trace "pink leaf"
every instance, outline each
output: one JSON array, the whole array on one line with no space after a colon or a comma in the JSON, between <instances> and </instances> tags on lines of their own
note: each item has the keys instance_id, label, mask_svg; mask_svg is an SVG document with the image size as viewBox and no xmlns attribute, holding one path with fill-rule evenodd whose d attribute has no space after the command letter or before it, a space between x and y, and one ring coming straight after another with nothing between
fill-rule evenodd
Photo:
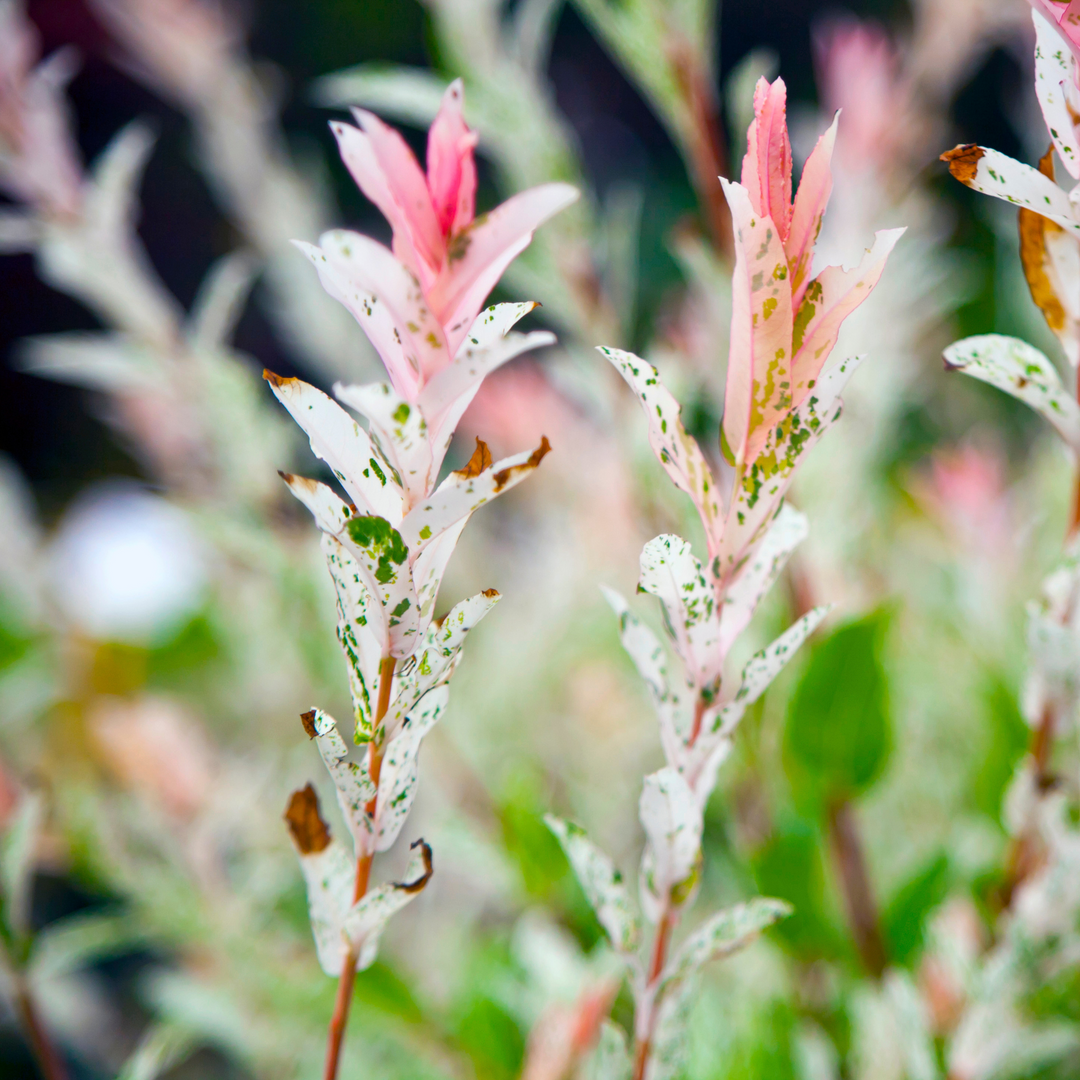
<instances>
[{"instance_id":1,"label":"pink leaf","mask_svg":"<svg viewBox=\"0 0 1080 1080\"><path fill-rule=\"evenodd\" d=\"M793 310L797 310L808 282L813 256L813 250L832 188L831 159L836 137L838 121L838 114L828 129L819 139L804 167L794 202L790 232L784 245L791 272L792 302Z\"/></svg>"},{"instance_id":2,"label":"pink leaf","mask_svg":"<svg viewBox=\"0 0 1080 1080\"><path fill-rule=\"evenodd\" d=\"M462 113L463 95L462 83L459 79L451 83L444 95L440 109L428 133L427 156L427 184L437 220L444 237L449 237L467 227L474 218L476 174L473 152L478 136L466 126Z\"/></svg>"}]
</instances>

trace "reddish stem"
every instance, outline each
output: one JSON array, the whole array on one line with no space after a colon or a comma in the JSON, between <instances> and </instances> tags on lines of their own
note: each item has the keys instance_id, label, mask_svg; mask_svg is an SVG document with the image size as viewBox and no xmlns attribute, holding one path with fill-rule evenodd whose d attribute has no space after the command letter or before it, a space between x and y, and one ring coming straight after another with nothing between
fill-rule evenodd
<instances>
[{"instance_id":1,"label":"reddish stem","mask_svg":"<svg viewBox=\"0 0 1080 1080\"><path fill-rule=\"evenodd\" d=\"M843 799L838 799L829 808L829 827L852 932L858 950L867 971L878 980L883 974L887 965L887 957L881 932L875 903L856 822L850 803Z\"/></svg>"},{"instance_id":2,"label":"reddish stem","mask_svg":"<svg viewBox=\"0 0 1080 1080\"><path fill-rule=\"evenodd\" d=\"M665 965L667 951L675 921L671 908L667 905L659 921L650 961L647 979L647 989L651 989L658 981ZM651 1012L646 1033L636 1044L633 1071L633 1080L643 1080L651 1051L651 1041L658 1004L654 999L650 1004Z\"/></svg>"},{"instance_id":3,"label":"reddish stem","mask_svg":"<svg viewBox=\"0 0 1080 1080\"><path fill-rule=\"evenodd\" d=\"M68 1080L68 1072L60 1056L51 1043L40 1020L29 988L20 974L16 981L15 1003L19 1018L37 1064L44 1080Z\"/></svg>"},{"instance_id":4,"label":"reddish stem","mask_svg":"<svg viewBox=\"0 0 1080 1080\"><path fill-rule=\"evenodd\" d=\"M351 948L345 958L338 986L333 1014L329 1025L327 1051L324 1070L324 1080L336 1080L355 980L358 953ZM395 657L386 657L381 661L379 692L374 722L374 734L378 734L378 729L388 710L396 661ZM353 902L357 902L367 894L373 859L373 852L367 852L358 857ZM369 744L369 774L377 792L383 756L381 746L373 739ZM368 814L373 820L377 804L377 794L365 806Z\"/></svg>"}]
</instances>

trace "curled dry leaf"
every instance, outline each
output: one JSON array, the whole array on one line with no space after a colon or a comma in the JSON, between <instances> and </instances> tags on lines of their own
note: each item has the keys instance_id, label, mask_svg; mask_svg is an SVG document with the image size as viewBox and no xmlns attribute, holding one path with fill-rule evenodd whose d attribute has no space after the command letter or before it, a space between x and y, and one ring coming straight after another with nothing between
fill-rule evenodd
<instances>
[{"instance_id":1,"label":"curled dry leaf","mask_svg":"<svg viewBox=\"0 0 1080 1080\"><path fill-rule=\"evenodd\" d=\"M331 841L328 826L321 816L318 797L310 781L304 788L294 791L290 797L284 816L294 843L301 855L317 854L327 848Z\"/></svg>"}]
</instances>

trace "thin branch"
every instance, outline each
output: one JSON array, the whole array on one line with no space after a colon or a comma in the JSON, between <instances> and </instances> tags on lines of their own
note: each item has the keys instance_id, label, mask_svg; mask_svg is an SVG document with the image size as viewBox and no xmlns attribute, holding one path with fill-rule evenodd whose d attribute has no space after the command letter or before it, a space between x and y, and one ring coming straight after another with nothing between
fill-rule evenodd
<instances>
[{"instance_id":1,"label":"thin branch","mask_svg":"<svg viewBox=\"0 0 1080 1080\"><path fill-rule=\"evenodd\" d=\"M356 975L356 967L359 957L358 951L351 947L345 957L335 1000L335 1004L328 1031L328 1041L323 1080L336 1080ZM376 734L388 710L396 661L395 657L384 657L380 666L379 693L373 727ZM353 899L354 905L365 896L369 885L373 856L372 850L358 855ZM369 774L377 792L383 756L383 747L374 740L369 743ZM377 802L377 794L366 805L367 815L374 821Z\"/></svg>"},{"instance_id":2,"label":"thin branch","mask_svg":"<svg viewBox=\"0 0 1080 1080\"><path fill-rule=\"evenodd\" d=\"M676 916L669 902L665 907L658 924L648 971L646 990L646 998L658 981L664 968L670 937L676 921ZM655 999L649 1002L650 1014L647 1021L645 1033L636 1042L633 1072L633 1080L643 1080L647 1067L651 1051L652 1038L659 1002Z\"/></svg>"},{"instance_id":3,"label":"thin branch","mask_svg":"<svg viewBox=\"0 0 1080 1080\"><path fill-rule=\"evenodd\" d=\"M31 993L24 976L20 974L16 978L15 1003L18 1016L38 1067L44 1080L68 1080L68 1071L62 1059L51 1042L39 1018Z\"/></svg>"}]
</instances>

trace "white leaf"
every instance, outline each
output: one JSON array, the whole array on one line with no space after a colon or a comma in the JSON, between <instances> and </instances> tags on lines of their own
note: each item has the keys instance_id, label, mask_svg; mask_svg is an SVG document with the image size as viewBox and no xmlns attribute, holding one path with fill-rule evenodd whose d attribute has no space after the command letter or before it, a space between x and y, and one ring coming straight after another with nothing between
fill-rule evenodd
<instances>
[{"instance_id":1,"label":"white leaf","mask_svg":"<svg viewBox=\"0 0 1080 1080\"><path fill-rule=\"evenodd\" d=\"M146 944L145 933L128 914L93 913L69 915L50 923L35 936L30 959L30 971L33 978L42 982L62 977L81 970L101 960Z\"/></svg>"},{"instance_id":2,"label":"white leaf","mask_svg":"<svg viewBox=\"0 0 1080 1080\"><path fill-rule=\"evenodd\" d=\"M692 1010L697 997L697 980L689 979L671 988L659 1001L655 1025L650 1045L650 1052L644 1080L685 1080L688 1055L688 1036Z\"/></svg>"},{"instance_id":3,"label":"white leaf","mask_svg":"<svg viewBox=\"0 0 1080 1080\"><path fill-rule=\"evenodd\" d=\"M385 518L395 525L401 521L403 510L402 494L394 480L382 466L367 434L347 412L321 391L300 379L284 378L263 372L274 394L308 436L313 454L327 463L361 513Z\"/></svg>"},{"instance_id":4,"label":"white leaf","mask_svg":"<svg viewBox=\"0 0 1080 1080\"><path fill-rule=\"evenodd\" d=\"M661 985L665 987L695 974L707 962L727 956L751 943L765 929L780 919L789 916L793 909L788 903L776 899L759 897L715 914L683 943L665 969L661 978Z\"/></svg>"},{"instance_id":5,"label":"white leaf","mask_svg":"<svg viewBox=\"0 0 1080 1080\"><path fill-rule=\"evenodd\" d=\"M407 493L407 506L411 506L426 494L436 479L437 469L433 467L429 428L422 410L415 405L411 405L388 384L345 385L338 383L333 387L336 398L368 419L371 436L395 474L399 484Z\"/></svg>"},{"instance_id":6,"label":"white leaf","mask_svg":"<svg viewBox=\"0 0 1080 1080\"><path fill-rule=\"evenodd\" d=\"M614 948L624 954L632 953L640 938L640 926L621 873L616 868L610 858L590 841L584 829L547 813L544 818L545 823L558 839L590 904Z\"/></svg>"},{"instance_id":7,"label":"white leaf","mask_svg":"<svg viewBox=\"0 0 1080 1080\"><path fill-rule=\"evenodd\" d=\"M685 779L675 768L668 766L646 777L639 805L639 815L647 837L641 871L641 897L643 910L650 921L657 922L661 912L671 898L678 905L686 901L696 881L703 824L701 812Z\"/></svg>"},{"instance_id":8,"label":"white leaf","mask_svg":"<svg viewBox=\"0 0 1080 1080\"><path fill-rule=\"evenodd\" d=\"M1080 235L1080 221L1075 217L1068 193L1042 173L995 150L970 145L957 147L943 156L949 163L952 175L970 188L1019 206L1025 207L1050 219L1076 235Z\"/></svg>"},{"instance_id":9,"label":"white leaf","mask_svg":"<svg viewBox=\"0 0 1080 1080\"><path fill-rule=\"evenodd\" d=\"M384 65L363 64L319 77L314 83L313 96L318 105L334 107L363 106L383 115L427 129L437 114L448 84L428 70L398 66L389 68Z\"/></svg>"},{"instance_id":10,"label":"white leaf","mask_svg":"<svg viewBox=\"0 0 1080 1080\"><path fill-rule=\"evenodd\" d=\"M648 687L660 722L661 738L666 758L671 762L678 760L689 726L689 718L684 703L671 687L668 679L666 651L651 630L639 621L629 609L623 597L605 586L600 586L603 594L619 618L621 643Z\"/></svg>"},{"instance_id":11,"label":"white leaf","mask_svg":"<svg viewBox=\"0 0 1080 1080\"><path fill-rule=\"evenodd\" d=\"M0 214L0 254L12 254L32 251L40 241L42 233L41 225L32 215L20 213L5 212Z\"/></svg>"},{"instance_id":12,"label":"white leaf","mask_svg":"<svg viewBox=\"0 0 1080 1080\"><path fill-rule=\"evenodd\" d=\"M696 441L685 431L680 418L681 406L663 385L655 367L629 352L601 347L599 351L613 364L636 394L647 418L650 445L669 476L678 488L690 496L701 517L711 544L720 531L720 513L719 494L710 469Z\"/></svg>"},{"instance_id":13,"label":"white leaf","mask_svg":"<svg viewBox=\"0 0 1080 1080\"><path fill-rule=\"evenodd\" d=\"M657 597L665 608L669 624L674 632L676 649L684 663L688 679L702 700L709 704L718 691L723 662L719 646L720 623L716 606L715 592L700 563L693 554L689 543L677 536L668 534L657 537L646 544L641 554L639 588Z\"/></svg>"},{"instance_id":14,"label":"white leaf","mask_svg":"<svg viewBox=\"0 0 1080 1080\"><path fill-rule=\"evenodd\" d=\"M719 648L721 655L726 656L737 637L748 625L760 601L776 581L794 549L807 536L809 527L806 516L789 505L784 504L761 540L741 569L726 589L720 621L720 635Z\"/></svg>"},{"instance_id":15,"label":"white leaf","mask_svg":"<svg viewBox=\"0 0 1080 1080\"><path fill-rule=\"evenodd\" d=\"M401 536L410 550L419 550L428 540L438 536L472 514L480 506L513 488L535 470L551 447L544 437L539 447L500 460L475 476L468 476L461 472L452 472L438 488L407 514L401 525Z\"/></svg>"},{"instance_id":16,"label":"white leaf","mask_svg":"<svg viewBox=\"0 0 1080 1080\"><path fill-rule=\"evenodd\" d=\"M209 349L216 349L226 345L243 311L259 268L258 262L250 252L240 251L221 258L213 265L200 286L189 319L189 332L194 344Z\"/></svg>"},{"instance_id":17,"label":"white leaf","mask_svg":"<svg viewBox=\"0 0 1080 1080\"><path fill-rule=\"evenodd\" d=\"M379 604L371 595L365 583L364 571L346 548L332 535L321 532L321 545L336 589L338 617L337 637L346 657L356 725L356 737L359 742L369 741L373 734L373 717L378 694L378 680L382 654L379 638L372 626L372 619L380 626L383 614L374 608Z\"/></svg>"},{"instance_id":18,"label":"white leaf","mask_svg":"<svg viewBox=\"0 0 1080 1080\"><path fill-rule=\"evenodd\" d=\"M632 1071L632 1063L625 1033L621 1027L610 1020L605 1019L601 1024L599 1036L596 1044L579 1068L577 1075L580 1080L630 1080Z\"/></svg>"},{"instance_id":19,"label":"white leaf","mask_svg":"<svg viewBox=\"0 0 1080 1080\"><path fill-rule=\"evenodd\" d=\"M946 367L951 370L959 370L1006 392L1040 413L1054 428L1075 453L1080 453L1080 407L1063 385L1054 366L1041 351L1018 339L995 334L968 337L949 346L944 353Z\"/></svg>"},{"instance_id":20,"label":"white leaf","mask_svg":"<svg viewBox=\"0 0 1080 1080\"><path fill-rule=\"evenodd\" d=\"M1068 98L1068 88L1075 84L1075 62L1058 31L1041 13L1033 8L1032 15L1036 33L1035 62L1035 90L1047 126L1059 155L1069 173L1075 178L1080 178L1080 156Z\"/></svg>"},{"instance_id":21,"label":"white leaf","mask_svg":"<svg viewBox=\"0 0 1080 1080\"><path fill-rule=\"evenodd\" d=\"M372 890L350 910L344 922L345 935L358 953L357 970L364 970L376 960L381 932L390 918L415 898L426 886L433 872L431 849L422 839L410 845L414 853L402 882L389 883Z\"/></svg>"},{"instance_id":22,"label":"white leaf","mask_svg":"<svg viewBox=\"0 0 1080 1080\"><path fill-rule=\"evenodd\" d=\"M199 1047L199 1038L181 1025L161 1022L152 1024L140 1039L137 1046L122 1067L116 1080L155 1080L186 1060Z\"/></svg>"},{"instance_id":23,"label":"white leaf","mask_svg":"<svg viewBox=\"0 0 1080 1080\"><path fill-rule=\"evenodd\" d=\"M449 690L445 685L428 692L406 717L401 730L388 744L381 768L375 823L375 851L387 851L396 840L411 809L418 785L418 756L422 741L440 719L448 704Z\"/></svg>"},{"instance_id":24,"label":"white leaf","mask_svg":"<svg viewBox=\"0 0 1080 1080\"><path fill-rule=\"evenodd\" d=\"M395 691L384 721L386 736L392 738L400 728L405 716L412 711L425 694L449 680L458 662L468 633L499 602L500 596L496 590L488 590L458 603L438 626L433 624L428 627L419 646L403 667L401 675L395 679Z\"/></svg>"},{"instance_id":25,"label":"white leaf","mask_svg":"<svg viewBox=\"0 0 1080 1080\"><path fill-rule=\"evenodd\" d=\"M161 388L163 381L150 356L131 341L126 335L116 334L72 332L21 339L18 348L18 361L20 369L51 380L110 393L124 393Z\"/></svg>"},{"instance_id":26,"label":"white leaf","mask_svg":"<svg viewBox=\"0 0 1080 1080\"><path fill-rule=\"evenodd\" d=\"M343 932L344 921L351 908L356 876L355 862L339 841L333 840L320 851L300 855L300 862L307 888L310 922L320 964L326 975L340 976L349 944Z\"/></svg>"},{"instance_id":27,"label":"white leaf","mask_svg":"<svg viewBox=\"0 0 1080 1080\"><path fill-rule=\"evenodd\" d=\"M355 841L358 854L369 850L373 823L365 807L377 794L369 773L366 753L360 762L349 762L347 745L341 737L333 717L319 709L314 709L304 715L305 730L314 737L321 756L334 783L339 805Z\"/></svg>"}]
</instances>

